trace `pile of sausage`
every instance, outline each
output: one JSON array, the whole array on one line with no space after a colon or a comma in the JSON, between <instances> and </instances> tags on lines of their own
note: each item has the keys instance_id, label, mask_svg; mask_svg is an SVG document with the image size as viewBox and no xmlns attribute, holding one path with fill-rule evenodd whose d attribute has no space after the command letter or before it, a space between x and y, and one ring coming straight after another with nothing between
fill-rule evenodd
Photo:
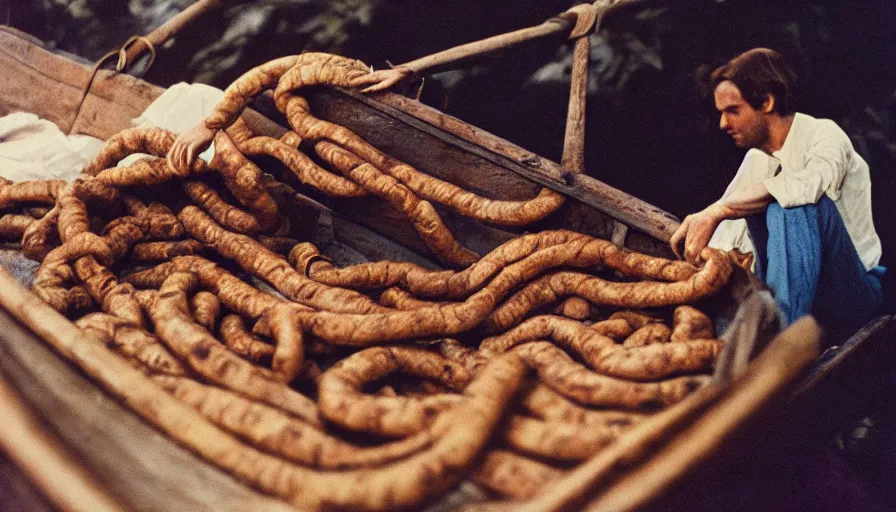
<instances>
[{"instance_id":1,"label":"pile of sausage","mask_svg":"<svg viewBox=\"0 0 896 512\"><path fill-rule=\"evenodd\" d=\"M177 441L250 485L303 508L377 510L417 507L434 500L467 478L505 499L528 499L658 409L678 401L706 382L721 347L709 318L691 305L724 287L733 268L727 254L707 248L702 267L626 251L609 242L570 231L547 231L519 236L480 258L457 242L433 208L433 201L489 223L521 226L545 217L562 204L563 196L545 189L530 201L492 201L426 175L380 152L345 128L314 117L297 89L310 85L350 86L368 68L342 57L311 53L275 60L250 71L231 86L205 126L216 131L214 159L179 170L165 159L176 137L161 129L130 129L115 135L75 181L0 182L0 236L19 240L25 256L41 262L32 287L42 299L71 318L85 333L83 343L102 343L145 374L142 385L161 387L214 425L213 434L192 435L187 424ZM302 183L334 197L378 196L405 213L432 250L457 270L430 270L408 262L380 261L338 268L311 243L294 239L288 200L296 191L252 162L258 156L274 157ZM269 89L293 129L280 139L255 135L239 117L251 97ZM116 164L135 152L148 155L127 167Z\"/></svg>"}]
</instances>

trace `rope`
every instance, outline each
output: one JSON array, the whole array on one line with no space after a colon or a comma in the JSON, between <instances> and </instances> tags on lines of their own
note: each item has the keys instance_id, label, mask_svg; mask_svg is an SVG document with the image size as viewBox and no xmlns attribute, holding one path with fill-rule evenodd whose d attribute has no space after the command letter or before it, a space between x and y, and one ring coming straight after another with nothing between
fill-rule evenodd
<instances>
[{"instance_id":1,"label":"rope","mask_svg":"<svg viewBox=\"0 0 896 512\"><path fill-rule=\"evenodd\" d=\"M94 65L88 81L82 91L80 99L77 106L72 120L66 134L71 135L81 111L84 103L88 95L94 80L100 68L104 65L106 61L115 56L118 53L114 51L108 53L99 59Z\"/></svg>"},{"instance_id":2,"label":"rope","mask_svg":"<svg viewBox=\"0 0 896 512\"><path fill-rule=\"evenodd\" d=\"M117 55L118 59L115 68L115 73L123 72L128 68L127 48L134 43L140 41L146 45L150 52L150 58L146 65L137 77L142 77L149 69L155 61L157 54L154 44L150 40L143 36L135 36L130 37L122 46L118 51L113 51L106 54L102 57L94 64L89 78L82 92L76 108L75 113L67 131L67 135L71 135L96 76L98 72L107 61Z\"/></svg>"},{"instance_id":3,"label":"rope","mask_svg":"<svg viewBox=\"0 0 896 512\"><path fill-rule=\"evenodd\" d=\"M147 37L135 35L130 37L122 46L118 53L119 58L116 67L116 71L121 72L125 71L128 66L127 49L131 44L138 42L143 42L146 46L150 53L150 59L141 71L139 75L134 75L139 78L147 73L155 61L157 55L158 54L154 45Z\"/></svg>"},{"instance_id":4,"label":"rope","mask_svg":"<svg viewBox=\"0 0 896 512\"><path fill-rule=\"evenodd\" d=\"M592 4L580 4L569 9L565 12L557 16L560 18L573 18L575 23L568 36L569 39L577 39L589 35L596 23L598 16L598 8Z\"/></svg>"}]
</instances>

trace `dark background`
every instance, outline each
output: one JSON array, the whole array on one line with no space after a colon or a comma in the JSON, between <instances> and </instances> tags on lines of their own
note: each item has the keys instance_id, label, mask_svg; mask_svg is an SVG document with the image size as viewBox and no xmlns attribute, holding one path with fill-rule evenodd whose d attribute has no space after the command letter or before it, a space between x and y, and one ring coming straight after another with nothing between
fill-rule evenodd
<instances>
[{"instance_id":1,"label":"dark background","mask_svg":"<svg viewBox=\"0 0 896 512\"><path fill-rule=\"evenodd\" d=\"M734 174L743 154L717 127L718 119L709 99L700 95L695 75L747 49L763 45L781 51L799 77L798 109L814 116L830 118L839 123L871 166L877 230L884 240L884 263L893 268L896 237L887 201L896 188L896 66L896 11L889 0L805 0L774 2L759 0L653 0L615 14L593 40L587 133L589 174L682 217L716 200ZM166 48L146 78L162 86L184 81L201 81L223 87L247 69L272 58L308 50L328 51L358 58L377 67L405 62L457 44L540 23L574 4L568 0L512 1L406 0L263 0L234 4L207 16ZM553 160L560 158L567 97L571 46L560 40L550 40L426 79L421 100ZM61 48L93 60L118 47L130 34L145 34L192 2L187 0L0 0L0 17L5 9L9 23Z\"/></svg>"}]
</instances>

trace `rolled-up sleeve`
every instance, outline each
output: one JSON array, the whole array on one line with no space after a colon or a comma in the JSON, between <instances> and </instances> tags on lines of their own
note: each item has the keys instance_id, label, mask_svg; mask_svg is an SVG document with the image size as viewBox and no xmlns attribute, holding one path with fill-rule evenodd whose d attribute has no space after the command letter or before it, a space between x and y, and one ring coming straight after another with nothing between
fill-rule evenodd
<instances>
[{"instance_id":1,"label":"rolled-up sleeve","mask_svg":"<svg viewBox=\"0 0 896 512\"><path fill-rule=\"evenodd\" d=\"M764 185L781 206L787 208L817 203L825 193L833 200L837 200L847 171L851 152L851 143L846 135L835 133L815 143L807 152L804 166L799 169L784 169L777 176L763 180Z\"/></svg>"}]
</instances>

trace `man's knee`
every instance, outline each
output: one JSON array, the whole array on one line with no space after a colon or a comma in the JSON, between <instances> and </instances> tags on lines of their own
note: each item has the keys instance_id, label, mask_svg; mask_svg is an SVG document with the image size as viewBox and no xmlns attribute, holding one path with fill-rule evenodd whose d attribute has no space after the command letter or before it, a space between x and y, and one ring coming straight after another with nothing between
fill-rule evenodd
<instances>
[{"instance_id":1,"label":"man's knee","mask_svg":"<svg viewBox=\"0 0 896 512\"><path fill-rule=\"evenodd\" d=\"M817 202L803 205L785 208L777 202L770 203L766 211L776 215L795 215L803 213L809 213L818 215L835 214L839 216L839 212L834 201L825 194Z\"/></svg>"},{"instance_id":2,"label":"man's knee","mask_svg":"<svg viewBox=\"0 0 896 512\"><path fill-rule=\"evenodd\" d=\"M794 225L794 221L800 225L809 225L816 226L825 231L829 231L832 227L844 224L836 205L827 195L823 195L817 203L786 208L775 202L768 205L766 212L766 222L768 226Z\"/></svg>"},{"instance_id":3,"label":"man's knee","mask_svg":"<svg viewBox=\"0 0 896 512\"><path fill-rule=\"evenodd\" d=\"M786 208L781 206L777 201L769 204L766 211L766 216L768 220L775 219L786 219L792 217L816 217L821 213L831 207L836 208L834 204L827 196L823 196L822 200L817 203L791 207Z\"/></svg>"},{"instance_id":4,"label":"man's knee","mask_svg":"<svg viewBox=\"0 0 896 512\"><path fill-rule=\"evenodd\" d=\"M769 239L770 244L775 238L771 233L784 234L795 228L799 229L809 225L813 225L817 226L817 222L809 222L809 219L817 219L816 212L816 208L814 204L787 208L783 207L777 202L773 202L766 208L766 224L771 235Z\"/></svg>"}]
</instances>

